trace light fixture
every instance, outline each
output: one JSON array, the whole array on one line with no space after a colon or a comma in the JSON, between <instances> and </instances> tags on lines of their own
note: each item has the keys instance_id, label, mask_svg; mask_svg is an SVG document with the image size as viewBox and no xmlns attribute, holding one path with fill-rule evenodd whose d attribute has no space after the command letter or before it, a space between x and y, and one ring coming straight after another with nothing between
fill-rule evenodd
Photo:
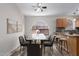
<instances>
[{"instance_id":1,"label":"light fixture","mask_svg":"<svg viewBox=\"0 0 79 59\"><path fill-rule=\"evenodd\" d=\"M34 9L34 11L39 12L43 12L47 7L48 6L43 6L42 3L38 3L34 6L32 6Z\"/></svg>"},{"instance_id":2,"label":"light fixture","mask_svg":"<svg viewBox=\"0 0 79 59\"><path fill-rule=\"evenodd\" d=\"M43 10L39 8L38 8L34 11L38 12L42 12Z\"/></svg>"},{"instance_id":3,"label":"light fixture","mask_svg":"<svg viewBox=\"0 0 79 59\"><path fill-rule=\"evenodd\" d=\"M79 8L77 8L73 13L73 15L78 15L79 11Z\"/></svg>"}]
</instances>

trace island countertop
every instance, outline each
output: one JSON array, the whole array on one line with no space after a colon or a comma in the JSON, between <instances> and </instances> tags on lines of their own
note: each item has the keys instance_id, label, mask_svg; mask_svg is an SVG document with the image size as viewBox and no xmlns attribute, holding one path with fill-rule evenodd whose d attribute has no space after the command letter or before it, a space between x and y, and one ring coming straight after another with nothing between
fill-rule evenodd
<instances>
[{"instance_id":1,"label":"island countertop","mask_svg":"<svg viewBox=\"0 0 79 59\"><path fill-rule=\"evenodd\" d=\"M73 36L74 38L74 36L78 37L79 35L79 34L64 34L67 36Z\"/></svg>"}]
</instances>

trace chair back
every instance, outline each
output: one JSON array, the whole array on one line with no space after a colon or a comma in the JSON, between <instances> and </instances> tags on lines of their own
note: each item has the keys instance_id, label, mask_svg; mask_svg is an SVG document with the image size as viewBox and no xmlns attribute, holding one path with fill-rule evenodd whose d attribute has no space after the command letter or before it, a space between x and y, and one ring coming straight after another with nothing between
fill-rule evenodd
<instances>
[{"instance_id":1,"label":"chair back","mask_svg":"<svg viewBox=\"0 0 79 59\"><path fill-rule=\"evenodd\" d=\"M53 45L55 39L55 35L53 38L51 36L50 39L51 45Z\"/></svg>"},{"instance_id":2,"label":"chair back","mask_svg":"<svg viewBox=\"0 0 79 59\"><path fill-rule=\"evenodd\" d=\"M51 39L51 34L48 38L49 42Z\"/></svg>"},{"instance_id":3,"label":"chair back","mask_svg":"<svg viewBox=\"0 0 79 59\"><path fill-rule=\"evenodd\" d=\"M53 42L55 40L55 36L53 36L53 38L51 38Z\"/></svg>"},{"instance_id":4,"label":"chair back","mask_svg":"<svg viewBox=\"0 0 79 59\"><path fill-rule=\"evenodd\" d=\"M24 43L24 39L23 36L20 36L19 39L20 44L23 44Z\"/></svg>"},{"instance_id":5,"label":"chair back","mask_svg":"<svg viewBox=\"0 0 79 59\"><path fill-rule=\"evenodd\" d=\"M51 40L51 44L53 44L55 39L55 35L52 40L52 37Z\"/></svg>"},{"instance_id":6,"label":"chair back","mask_svg":"<svg viewBox=\"0 0 79 59\"><path fill-rule=\"evenodd\" d=\"M32 42L32 40L28 40L28 38L27 40L28 36L24 35L24 41L29 44L33 43Z\"/></svg>"}]
</instances>

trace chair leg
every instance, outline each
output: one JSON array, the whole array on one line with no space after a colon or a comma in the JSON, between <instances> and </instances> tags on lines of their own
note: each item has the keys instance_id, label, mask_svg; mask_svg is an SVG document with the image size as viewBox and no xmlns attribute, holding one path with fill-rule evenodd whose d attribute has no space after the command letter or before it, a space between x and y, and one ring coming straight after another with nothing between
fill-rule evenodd
<instances>
[{"instance_id":1,"label":"chair leg","mask_svg":"<svg viewBox=\"0 0 79 59\"><path fill-rule=\"evenodd\" d=\"M50 49L51 51L51 46Z\"/></svg>"},{"instance_id":2,"label":"chair leg","mask_svg":"<svg viewBox=\"0 0 79 59\"><path fill-rule=\"evenodd\" d=\"M53 47L50 47L50 50L53 55L52 48Z\"/></svg>"},{"instance_id":3,"label":"chair leg","mask_svg":"<svg viewBox=\"0 0 79 59\"><path fill-rule=\"evenodd\" d=\"M52 55L53 53L53 45L52 47Z\"/></svg>"},{"instance_id":4,"label":"chair leg","mask_svg":"<svg viewBox=\"0 0 79 59\"><path fill-rule=\"evenodd\" d=\"M20 53L21 51L21 45L20 47Z\"/></svg>"},{"instance_id":5,"label":"chair leg","mask_svg":"<svg viewBox=\"0 0 79 59\"><path fill-rule=\"evenodd\" d=\"M25 48L23 45L23 52Z\"/></svg>"},{"instance_id":6,"label":"chair leg","mask_svg":"<svg viewBox=\"0 0 79 59\"><path fill-rule=\"evenodd\" d=\"M52 47L52 53L53 51L53 45Z\"/></svg>"},{"instance_id":7,"label":"chair leg","mask_svg":"<svg viewBox=\"0 0 79 59\"><path fill-rule=\"evenodd\" d=\"M45 46L44 48L44 56L45 54Z\"/></svg>"}]
</instances>

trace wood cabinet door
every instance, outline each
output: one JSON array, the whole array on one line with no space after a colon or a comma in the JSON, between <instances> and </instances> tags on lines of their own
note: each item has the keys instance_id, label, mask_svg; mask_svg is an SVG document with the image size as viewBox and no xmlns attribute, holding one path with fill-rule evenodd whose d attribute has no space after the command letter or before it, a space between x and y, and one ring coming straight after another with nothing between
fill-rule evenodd
<instances>
[{"instance_id":1,"label":"wood cabinet door","mask_svg":"<svg viewBox=\"0 0 79 59\"><path fill-rule=\"evenodd\" d=\"M73 37L71 35L67 41L68 41L68 46L69 54L72 56L76 56L77 54L77 44L76 37Z\"/></svg>"},{"instance_id":2,"label":"wood cabinet door","mask_svg":"<svg viewBox=\"0 0 79 59\"><path fill-rule=\"evenodd\" d=\"M65 18L58 18L56 21L56 27L66 27L67 25L67 19Z\"/></svg>"},{"instance_id":3,"label":"wood cabinet door","mask_svg":"<svg viewBox=\"0 0 79 59\"><path fill-rule=\"evenodd\" d=\"M62 21L63 23L62 19L57 19L56 22L56 27L62 27L63 24Z\"/></svg>"},{"instance_id":4,"label":"wood cabinet door","mask_svg":"<svg viewBox=\"0 0 79 59\"><path fill-rule=\"evenodd\" d=\"M76 23L76 27L79 27L79 18L77 18L76 21L75 25Z\"/></svg>"},{"instance_id":5,"label":"wood cabinet door","mask_svg":"<svg viewBox=\"0 0 79 59\"><path fill-rule=\"evenodd\" d=\"M68 25L67 20L67 19L63 19L63 27L67 27L67 23Z\"/></svg>"}]
</instances>

